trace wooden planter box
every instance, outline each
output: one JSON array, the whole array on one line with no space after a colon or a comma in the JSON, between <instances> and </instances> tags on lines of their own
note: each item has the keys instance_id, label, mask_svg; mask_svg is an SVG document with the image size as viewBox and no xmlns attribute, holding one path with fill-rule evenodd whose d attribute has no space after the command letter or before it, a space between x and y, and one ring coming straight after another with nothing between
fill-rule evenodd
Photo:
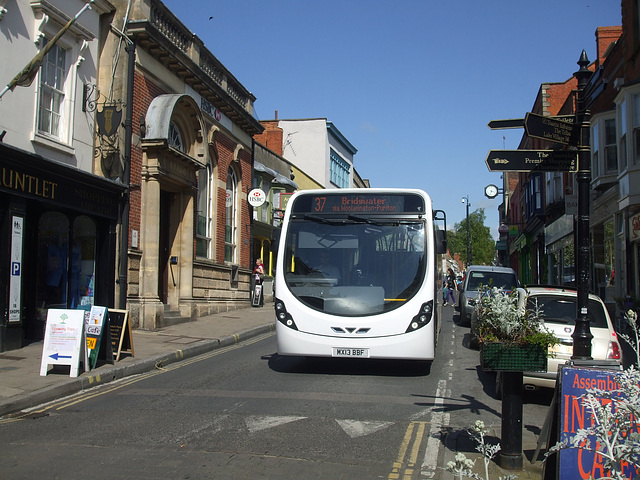
<instances>
[{"instance_id":1,"label":"wooden planter box","mask_svg":"<svg viewBox=\"0 0 640 480\"><path fill-rule=\"evenodd\" d=\"M511 345L499 343L482 343L481 348L480 357L483 370L488 371L547 371L547 348L536 345Z\"/></svg>"}]
</instances>

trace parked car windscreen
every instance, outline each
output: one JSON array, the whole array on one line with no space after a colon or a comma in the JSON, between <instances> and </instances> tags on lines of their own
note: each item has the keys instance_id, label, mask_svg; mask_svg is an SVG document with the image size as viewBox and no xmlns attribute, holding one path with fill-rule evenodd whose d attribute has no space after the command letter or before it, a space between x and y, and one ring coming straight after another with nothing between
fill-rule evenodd
<instances>
[{"instance_id":1,"label":"parked car windscreen","mask_svg":"<svg viewBox=\"0 0 640 480\"><path fill-rule=\"evenodd\" d=\"M529 309L535 309L536 303L541 312L545 323L550 323L574 325L577 314L577 309L576 305L577 299L565 296L547 295L537 295L528 298ZM590 321L590 327L599 328L608 328L605 313L602 306L599 302L590 299L588 303L588 312L587 316Z\"/></svg>"},{"instance_id":2,"label":"parked car windscreen","mask_svg":"<svg viewBox=\"0 0 640 480\"><path fill-rule=\"evenodd\" d=\"M473 271L469 273L470 276L466 288L468 290L478 290L480 285L487 287L495 287L507 290L514 290L517 286L517 279L514 274L508 273L493 272Z\"/></svg>"}]
</instances>

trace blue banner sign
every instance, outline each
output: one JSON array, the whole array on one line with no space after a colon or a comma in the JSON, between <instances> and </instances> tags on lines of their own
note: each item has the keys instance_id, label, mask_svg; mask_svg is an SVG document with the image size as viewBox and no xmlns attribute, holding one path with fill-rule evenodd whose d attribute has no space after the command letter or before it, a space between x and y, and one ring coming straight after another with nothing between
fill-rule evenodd
<instances>
[{"instance_id":1,"label":"blue banner sign","mask_svg":"<svg viewBox=\"0 0 640 480\"><path fill-rule=\"evenodd\" d=\"M586 368L562 367L561 406L559 427L561 440L569 441L576 435L579 430L591 427L594 423L594 419L582 396L587 394L587 390L596 389L606 391L619 390L618 377L621 371ZM586 480L592 478L605 478L609 476L603 465L603 459L602 455L591 450L603 451L603 446L597 444L595 436L589 436L591 445L589 450L580 448L566 448L560 451L559 462L559 479L564 480ZM624 478L631 479L640 478L637 466L622 463ZM602 398L601 403L612 401Z\"/></svg>"}]
</instances>

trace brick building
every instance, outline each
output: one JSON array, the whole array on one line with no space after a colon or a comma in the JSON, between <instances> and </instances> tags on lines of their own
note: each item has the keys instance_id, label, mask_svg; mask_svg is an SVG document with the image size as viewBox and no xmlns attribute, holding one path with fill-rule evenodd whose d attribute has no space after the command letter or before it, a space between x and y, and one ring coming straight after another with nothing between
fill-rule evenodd
<instances>
[{"instance_id":1,"label":"brick building","mask_svg":"<svg viewBox=\"0 0 640 480\"><path fill-rule=\"evenodd\" d=\"M116 0L114 16L103 18L102 29L106 36L100 58L98 87L106 102L133 94L131 151L128 159L126 131L121 132L112 149L105 149L97 161L103 175L126 179L128 165L130 187L128 225L125 257L120 251L118 276L126 281L126 301L134 326L151 329L210 313L248 306L251 268L250 211L246 196L252 185L252 137L264 129L253 116L254 97L159 0L146 0L124 1ZM126 61L131 54L130 41L135 45L135 62ZM117 300L123 304L122 292Z\"/></svg>"}]
</instances>

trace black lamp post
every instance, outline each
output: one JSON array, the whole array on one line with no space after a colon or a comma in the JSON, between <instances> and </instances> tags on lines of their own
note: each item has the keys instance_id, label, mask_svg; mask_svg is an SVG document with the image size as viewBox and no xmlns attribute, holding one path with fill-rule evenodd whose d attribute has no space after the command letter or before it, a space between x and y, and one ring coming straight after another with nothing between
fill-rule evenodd
<instances>
[{"instance_id":1,"label":"black lamp post","mask_svg":"<svg viewBox=\"0 0 640 480\"><path fill-rule=\"evenodd\" d=\"M469 232L469 210L470 204L468 195L462 198L462 203L466 203L466 223L467 245L467 267L471 265L472 262L471 257L470 230Z\"/></svg>"},{"instance_id":2,"label":"black lamp post","mask_svg":"<svg viewBox=\"0 0 640 480\"><path fill-rule=\"evenodd\" d=\"M580 68L574 75L578 82L576 110L576 123L579 127L578 156L578 172L576 177L578 194L578 217L577 222L575 255L577 263L577 312L576 325L572 336L574 345L572 359L591 360L591 341L593 336L590 330L589 320L587 316L589 279L589 192L591 178L590 167L590 113L587 108L585 90L592 73L588 68L589 62L585 51L583 49L578 64Z\"/></svg>"}]
</instances>

